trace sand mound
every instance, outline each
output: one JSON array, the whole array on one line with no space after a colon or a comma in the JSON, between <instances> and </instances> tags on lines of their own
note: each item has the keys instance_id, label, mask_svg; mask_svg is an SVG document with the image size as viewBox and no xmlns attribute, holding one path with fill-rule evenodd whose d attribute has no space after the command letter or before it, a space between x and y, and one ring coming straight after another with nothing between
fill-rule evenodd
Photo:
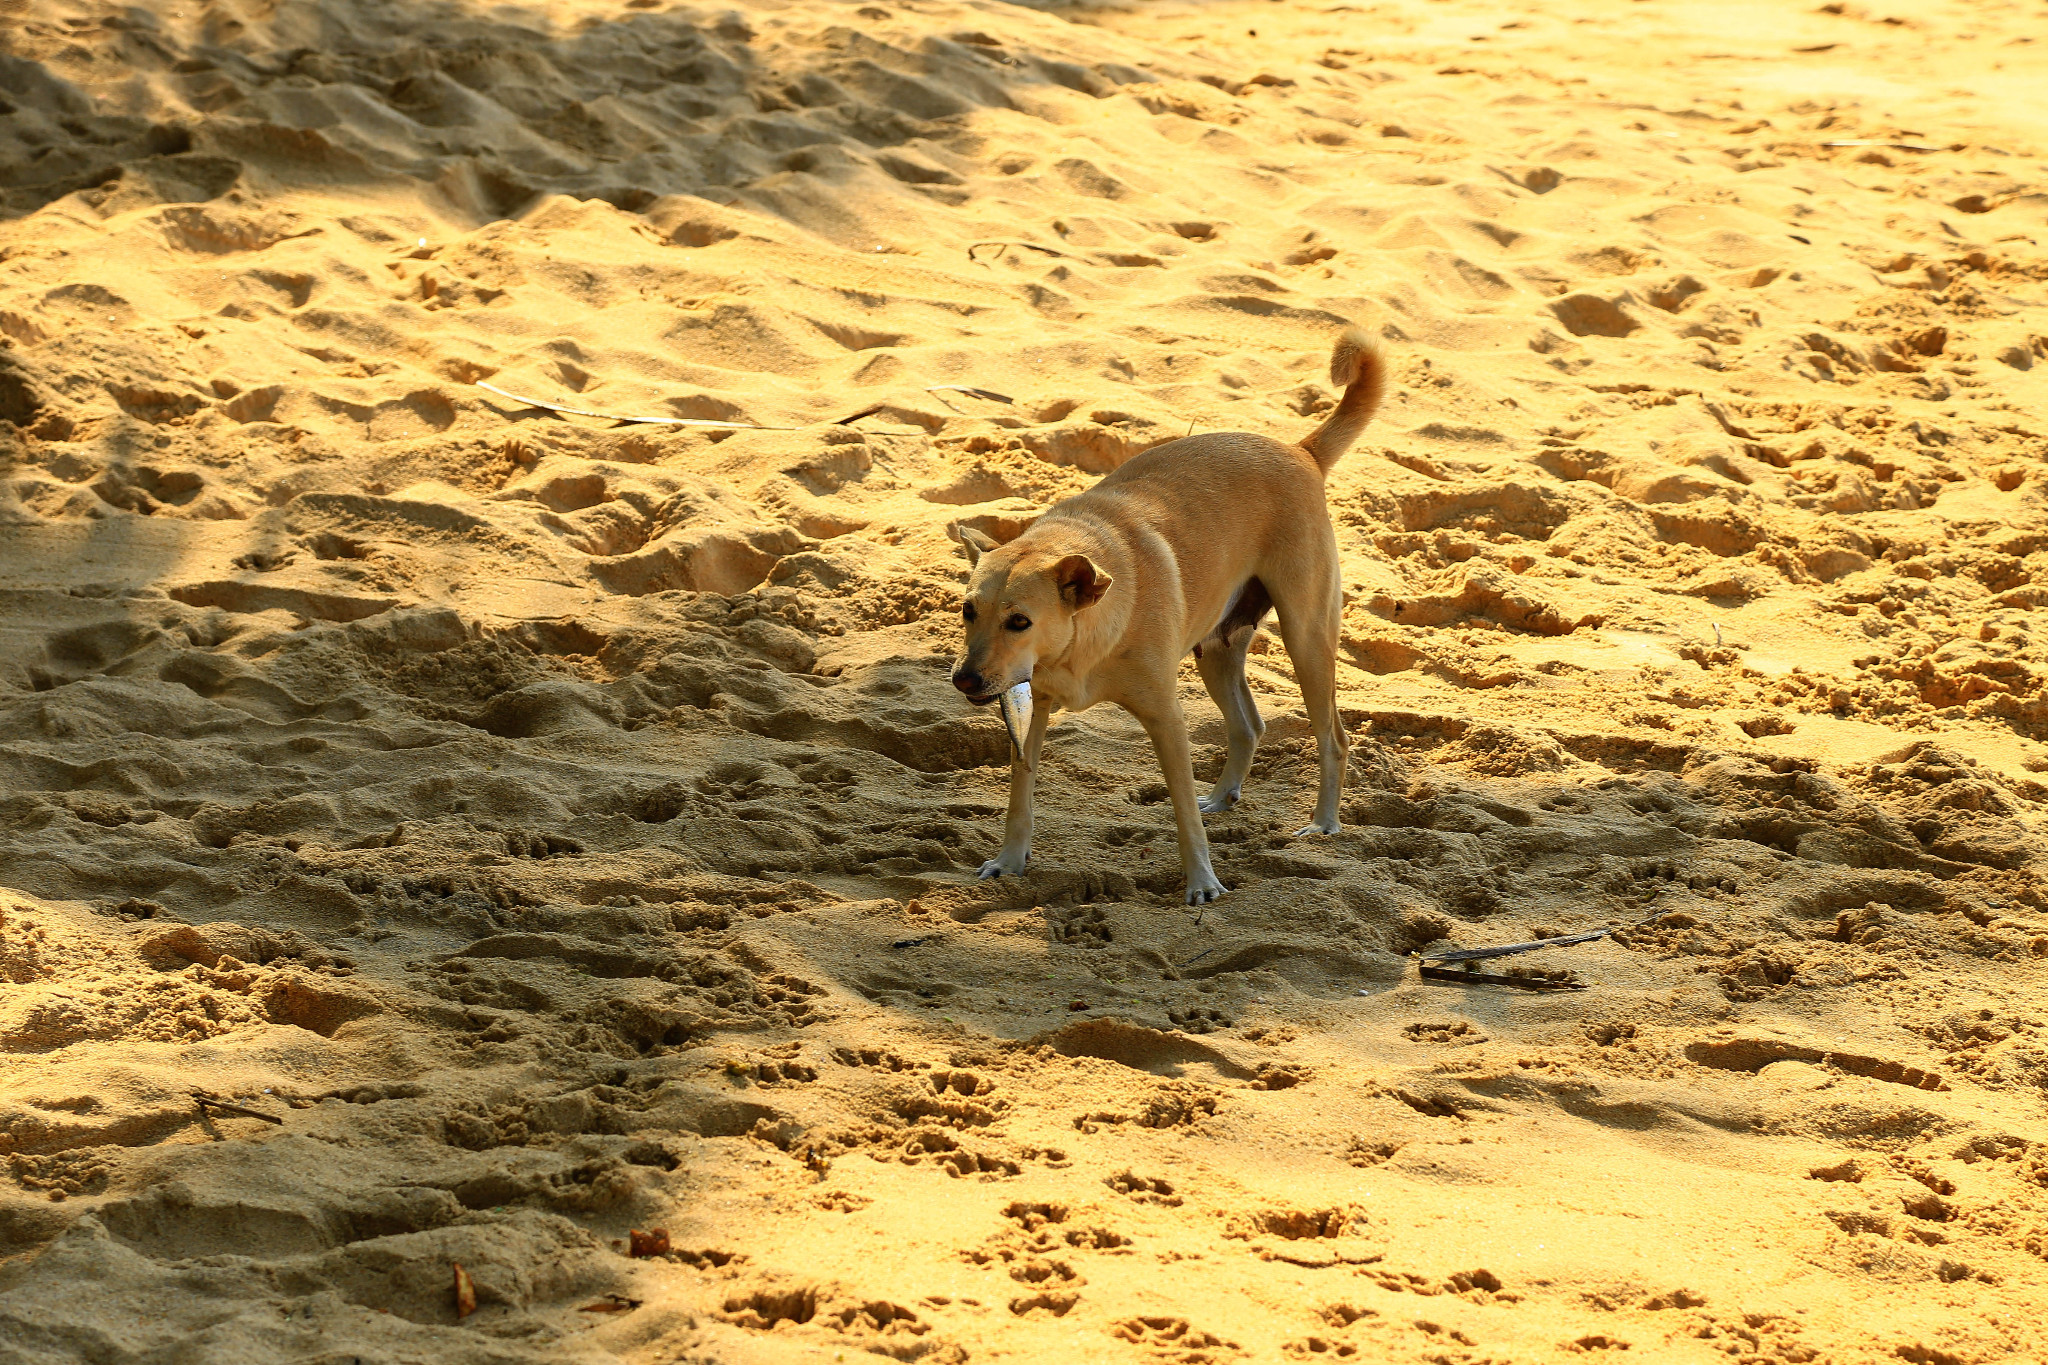
<instances>
[{"instance_id":1,"label":"sand mound","mask_svg":"<svg viewBox=\"0 0 2048 1365\"><path fill-rule=\"evenodd\" d=\"M2043 284L2039 24L2015 12L1437 3L1058 9L972 3L249 5L0 4L0 1157L0 1361L565 1360L1543 1360L1626 1350L1656 1360L2026 1359L2048 1291L2048 903L2039 876L2048 733ZM948 522L1004 537L1132 455L1197 428L1301 437L1330 409L1329 345L1356 321L1391 358L1387 405L1329 483L1348 581L1340 698L1354 753L1341 835L1295 842L1315 762L1284 651L1253 643L1267 736L1240 807L1209 822L1226 898L1184 908L1163 784L1137 724L1107 708L1054 729L1029 877L975 882L1001 835L1007 737L946 684L963 563ZM1612 937L1523 959L1578 993L1424 980L1411 954L1603 929ZM1201 776L1222 764L1223 724L1190 669L1183 681Z\"/></svg>"}]
</instances>

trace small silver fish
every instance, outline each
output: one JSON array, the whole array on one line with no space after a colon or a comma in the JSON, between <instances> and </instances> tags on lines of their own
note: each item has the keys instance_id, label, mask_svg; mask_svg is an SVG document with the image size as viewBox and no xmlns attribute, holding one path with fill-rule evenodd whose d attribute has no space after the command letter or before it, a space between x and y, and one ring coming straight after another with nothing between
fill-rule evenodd
<instances>
[{"instance_id":1,"label":"small silver fish","mask_svg":"<svg viewBox=\"0 0 2048 1365\"><path fill-rule=\"evenodd\" d=\"M1030 683L1027 679L1006 690L1001 696L998 704L1012 743L1014 752L1019 759L1023 758L1022 741L1030 723L1033 704Z\"/></svg>"}]
</instances>

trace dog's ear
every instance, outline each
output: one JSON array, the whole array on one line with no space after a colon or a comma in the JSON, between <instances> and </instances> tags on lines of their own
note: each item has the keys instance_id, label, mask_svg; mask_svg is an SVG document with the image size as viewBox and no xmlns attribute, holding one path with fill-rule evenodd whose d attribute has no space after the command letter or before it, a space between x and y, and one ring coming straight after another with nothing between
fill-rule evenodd
<instances>
[{"instance_id":1,"label":"dog's ear","mask_svg":"<svg viewBox=\"0 0 2048 1365\"><path fill-rule=\"evenodd\" d=\"M997 548L996 542L984 533L964 523L957 522L947 525L948 535L963 547L971 568L977 565L981 557Z\"/></svg>"},{"instance_id":2,"label":"dog's ear","mask_svg":"<svg viewBox=\"0 0 2048 1365\"><path fill-rule=\"evenodd\" d=\"M1053 568L1052 575L1063 599L1077 609L1084 608L1100 600L1114 580L1084 555L1074 554L1063 558Z\"/></svg>"}]
</instances>

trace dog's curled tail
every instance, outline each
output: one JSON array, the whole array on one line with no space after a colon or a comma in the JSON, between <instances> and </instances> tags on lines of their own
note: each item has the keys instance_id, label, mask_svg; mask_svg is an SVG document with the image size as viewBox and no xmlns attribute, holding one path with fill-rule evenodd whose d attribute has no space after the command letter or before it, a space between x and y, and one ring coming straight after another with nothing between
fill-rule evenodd
<instances>
[{"instance_id":1,"label":"dog's curled tail","mask_svg":"<svg viewBox=\"0 0 2048 1365\"><path fill-rule=\"evenodd\" d=\"M1378 346L1360 327L1348 327L1335 344L1331 364L1331 381L1344 390L1340 403L1319 428L1299 442L1326 476L1367 425L1382 401L1386 378L1386 363Z\"/></svg>"}]
</instances>

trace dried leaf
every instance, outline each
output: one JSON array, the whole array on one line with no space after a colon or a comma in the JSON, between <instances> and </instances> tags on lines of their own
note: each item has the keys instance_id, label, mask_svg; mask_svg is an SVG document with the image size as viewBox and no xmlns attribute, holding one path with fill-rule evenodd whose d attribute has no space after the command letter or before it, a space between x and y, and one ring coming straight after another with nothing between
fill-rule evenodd
<instances>
[{"instance_id":1,"label":"dried leaf","mask_svg":"<svg viewBox=\"0 0 2048 1365\"><path fill-rule=\"evenodd\" d=\"M1021 248L1051 256L1072 259L1068 253L1034 243L1022 241L991 240L971 244L967 249L970 260L978 263L982 263L975 253L981 248L994 246L999 249L993 255L999 258L1009 247Z\"/></svg>"},{"instance_id":2,"label":"dried leaf","mask_svg":"<svg viewBox=\"0 0 2048 1365\"><path fill-rule=\"evenodd\" d=\"M195 1103L205 1109L209 1109L232 1115L257 1119L274 1125L283 1126L284 1119L258 1110L216 1099L201 1091L194 1091L193 1096Z\"/></svg>"},{"instance_id":3,"label":"dried leaf","mask_svg":"<svg viewBox=\"0 0 2048 1365\"><path fill-rule=\"evenodd\" d=\"M942 384L926 386L925 392L937 392L944 391L959 392L976 398L1008 404L1015 403L1012 398L989 390L961 385Z\"/></svg>"},{"instance_id":4,"label":"dried leaf","mask_svg":"<svg viewBox=\"0 0 2048 1365\"><path fill-rule=\"evenodd\" d=\"M554 412L598 418L626 423L743 430L790 430L794 428L762 427L754 423L625 414L584 409L513 393L486 382L478 381L475 386L516 402Z\"/></svg>"},{"instance_id":5,"label":"dried leaf","mask_svg":"<svg viewBox=\"0 0 2048 1365\"><path fill-rule=\"evenodd\" d=\"M452 1263L454 1294L454 1304L458 1319L465 1318L477 1309L477 1301L473 1281L464 1267L458 1262Z\"/></svg>"}]
</instances>

